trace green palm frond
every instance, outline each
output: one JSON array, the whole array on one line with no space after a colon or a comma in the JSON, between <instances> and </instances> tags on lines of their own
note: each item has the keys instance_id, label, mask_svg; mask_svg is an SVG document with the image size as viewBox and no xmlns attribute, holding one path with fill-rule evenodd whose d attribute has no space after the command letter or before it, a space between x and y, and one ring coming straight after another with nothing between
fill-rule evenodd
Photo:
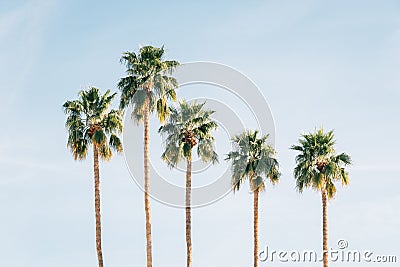
<instances>
[{"instance_id":1,"label":"green palm frond","mask_svg":"<svg viewBox=\"0 0 400 267\"><path fill-rule=\"evenodd\" d=\"M118 152L122 152L123 150L123 148L122 143L120 139L117 135L113 134L111 134L109 140L109 146L113 149Z\"/></svg>"},{"instance_id":2,"label":"green palm frond","mask_svg":"<svg viewBox=\"0 0 400 267\"><path fill-rule=\"evenodd\" d=\"M101 124L107 134L117 133L118 134L122 133L123 128L122 115L120 111L118 110L112 110L105 116L103 116L103 121L102 119Z\"/></svg>"},{"instance_id":3,"label":"green palm frond","mask_svg":"<svg viewBox=\"0 0 400 267\"><path fill-rule=\"evenodd\" d=\"M107 141L107 137L103 129L99 129L94 132L92 140L96 145L101 146Z\"/></svg>"},{"instance_id":4,"label":"green palm frond","mask_svg":"<svg viewBox=\"0 0 400 267\"><path fill-rule=\"evenodd\" d=\"M84 136L83 132L78 129L74 130L69 130L69 133L67 142L67 146L73 155L74 159L77 160L82 160L86 158L87 154L88 146L88 142L86 138L84 138Z\"/></svg>"},{"instance_id":5,"label":"green palm frond","mask_svg":"<svg viewBox=\"0 0 400 267\"><path fill-rule=\"evenodd\" d=\"M258 191L263 191L265 185L264 180L261 176L257 176L250 179L250 187L253 192L257 190Z\"/></svg>"},{"instance_id":6,"label":"green palm frond","mask_svg":"<svg viewBox=\"0 0 400 267\"><path fill-rule=\"evenodd\" d=\"M315 133L303 134L299 140L299 144L291 146L291 149L299 152L296 157L296 166L294 170L294 176L296 180L297 189L301 192L306 188L312 188L320 191L325 190L330 198L334 197L336 190L334 183L336 181L340 181L343 185L347 185L349 183L348 174L344 168L352 163L350 156L344 153L336 154L334 147L335 143L333 130L326 133L325 134L322 128L315 132Z\"/></svg>"},{"instance_id":7,"label":"green palm frond","mask_svg":"<svg viewBox=\"0 0 400 267\"><path fill-rule=\"evenodd\" d=\"M214 149L213 142L214 142L214 138L210 137L212 138L199 138L199 140L197 148L197 155L205 162L210 162L214 164L219 163L218 156L218 155Z\"/></svg>"},{"instance_id":8,"label":"green palm frond","mask_svg":"<svg viewBox=\"0 0 400 267\"><path fill-rule=\"evenodd\" d=\"M131 102L133 98L133 97L140 86L143 82L139 77L133 76L127 76L122 78L121 78L117 86L121 90L120 107L119 105L120 110L124 110Z\"/></svg>"},{"instance_id":9,"label":"green palm frond","mask_svg":"<svg viewBox=\"0 0 400 267\"><path fill-rule=\"evenodd\" d=\"M102 145L98 146L98 152L101 159L108 161L110 160L113 154L111 148L107 142L104 142Z\"/></svg>"},{"instance_id":10,"label":"green palm frond","mask_svg":"<svg viewBox=\"0 0 400 267\"><path fill-rule=\"evenodd\" d=\"M99 154L103 159L108 160L112 155L111 148L121 153L122 149L121 142L116 134L121 133L123 128L121 112L114 110L107 112L116 94L110 94L109 90L102 96L100 90L94 87L91 87L86 90L79 91L79 99L72 101L66 101L63 105L64 111L67 116L65 125L68 131L67 146L73 155L75 160L82 160L86 158L89 145L94 143L98 148ZM106 135L110 135L109 139Z\"/></svg>"},{"instance_id":11,"label":"green palm frond","mask_svg":"<svg viewBox=\"0 0 400 267\"><path fill-rule=\"evenodd\" d=\"M167 103L167 99L164 97L160 97L162 98L158 99L156 105L158 117L161 123L163 123L166 117L168 117L169 113L169 108Z\"/></svg>"},{"instance_id":12,"label":"green palm frond","mask_svg":"<svg viewBox=\"0 0 400 267\"><path fill-rule=\"evenodd\" d=\"M265 179L268 179L272 184L276 184L279 180L280 175L279 170L279 165L277 160L275 157L275 151L271 146L267 144L268 135L258 137L258 131L253 131L249 130L233 137L232 141L234 149L227 156L225 160L232 162L232 184L234 191L237 191L245 180L249 180L251 190L257 190L262 191L265 187Z\"/></svg>"},{"instance_id":13,"label":"green palm frond","mask_svg":"<svg viewBox=\"0 0 400 267\"><path fill-rule=\"evenodd\" d=\"M161 158L168 164L168 166L172 168L176 166L181 160L183 156L183 143L175 142L170 142L168 143L167 143L165 151L163 153Z\"/></svg>"}]
</instances>

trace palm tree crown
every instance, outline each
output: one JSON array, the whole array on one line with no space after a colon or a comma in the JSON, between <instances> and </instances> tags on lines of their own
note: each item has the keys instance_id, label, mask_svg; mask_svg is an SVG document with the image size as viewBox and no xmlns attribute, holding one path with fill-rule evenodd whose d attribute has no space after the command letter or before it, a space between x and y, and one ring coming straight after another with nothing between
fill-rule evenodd
<instances>
[{"instance_id":1,"label":"palm tree crown","mask_svg":"<svg viewBox=\"0 0 400 267\"><path fill-rule=\"evenodd\" d=\"M122 144L117 134L121 133L123 128L121 113L117 110L108 111L110 104L116 94L110 94L108 89L104 95L100 94L99 89L92 87L87 90L83 90L79 92L79 100L67 101L63 104L64 110L67 116L66 125L69 134L67 144L73 155L75 160L81 160L86 158L89 145L94 144L98 149L99 154L102 159L109 160L112 156L112 148L118 152L122 152Z\"/></svg>"},{"instance_id":2,"label":"palm tree crown","mask_svg":"<svg viewBox=\"0 0 400 267\"><path fill-rule=\"evenodd\" d=\"M276 184L279 180L280 173L279 172L279 165L277 160L275 157L275 151L272 146L267 144L268 135L258 137L258 130L253 131L249 130L232 138L234 150L228 154L226 160L232 160L232 183L234 191L238 190L243 182L247 179L249 180L252 191L262 191L265 187L265 178L268 178L272 184Z\"/></svg>"},{"instance_id":3,"label":"palm tree crown","mask_svg":"<svg viewBox=\"0 0 400 267\"><path fill-rule=\"evenodd\" d=\"M334 147L335 144L333 130L326 133L321 129L313 133L303 134L299 141L299 145L294 145L290 148L299 152L299 153L296 157L296 166L294 171L294 175L296 179L296 186L300 192L309 187L321 191L326 191L328 198L334 197L336 190L334 182L339 181L344 185L349 185L349 177L347 172L344 167L351 164L351 157L345 153L336 154Z\"/></svg>"},{"instance_id":4,"label":"palm tree crown","mask_svg":"<svg viewBox=\"0 0 400 267\"><path fill-rule=\"evenodd\" d=\"M214 139L212 135L212 130L217 130L217 124L211 118L211 116L215 111L203 109L205 102L200 104L195 103L191 104L185 101L179 101L179 109L172 107L170 109L170 116L166 124L159 128L159 132L166 135L166 147L162 157L170 167L174 167L183 159L189 159L192 155L192 150L197 144L197 154L203 162L207 162L218 163L218 156L213 147Z\"/></svg>"},{"instance_id":5,"label":"palm tree crown","mask_svg":"<svg viewBox=\"0 0 400 267\"><path fill-rule=\"evenodd\" d=\"M144 120L144 114L146 106L151 114L156 110L159 118L162 123L168 115L169 111L167 103L168 100L176 101L176 93L174 89L178 86L176 79L170 76L174 68L180 64L176 61L168 60L163 60L164 52L164 47L158 48L150 46L145 46L140 48L139 53L129 52L124 52L120 62L126 65L126 72L127 76L120 79L117 87L121 90L120 109L124 110L129 104L133 105L132 117L136 122L140 122Z\"/></svg>"}]
</instances>

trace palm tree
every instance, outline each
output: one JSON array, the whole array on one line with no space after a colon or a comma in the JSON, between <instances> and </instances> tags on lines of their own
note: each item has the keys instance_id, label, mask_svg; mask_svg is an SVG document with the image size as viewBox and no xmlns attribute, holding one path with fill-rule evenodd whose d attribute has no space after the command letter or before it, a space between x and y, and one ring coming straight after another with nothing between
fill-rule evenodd
<instances>
[{"instance_id":1,"label":"palm tree","mask_svg":"<svg viewBox=\"0 0 400 267\"><path fill-rule=\"evenodd\" d=\"M149 144L150 139L149 132L149 118L150 114L156 111L161 123L169 115L168 100L176 101L176 94L175 89L177 86L177 80L170 76L174 68L180 64L176 61L163 60L164 47L158 48L150 46L145 46L140 48L138 54L131 52L124 52L120 62L126 65L126 72L127 76L120 79L117 87L121 90L120 109L125 110L129 105L133 105L132 118L137 123L144 122L144 199L146 223L146 245L147 267L152 267L152 243L151 234L150 187Z\"/></svg>"},{"instance_id":2,"label":"palm tree","mask_svg":"<svg viewBox=\"0 0 400 267\"><path fill-rule=\"evenodd\" d=\"M272 184L276 184L279 180L279 165L277 160L275 157L275 152L274 148L266 143L268 135L258 137L258 130L253 131L249 130L233 137L232 140L234 146L234 150L228 153L226 160L232 161L232 183L234 191L238 191L241 185L245 180L249 180L250 186L253 193L254 201L254 267L258 267L258 207L259 193L265 189L265 180L268 179Z\"/></svg>"},{"instance_id":3,"label":"palm tree","mask_svg":"<svg viewBox=\"0 0 400 267\"><path fill-rule=\"evenodd\" d=\"M294 145L290 148L299 152L296 158L296 166L294 170L294 174L296 181L296 187L301 193L306 188L311 188L320 192L322 196L323 218L323 266L328 267L328 212L327 201L334 197L336 192L336 188L334 183L339 181L343 185L349 185L349 177L347 172L344 167L351 164L351 160L350 156L344 153L336 154L334 147L335 144L333 130L325 134L322 128L314 133L303 134L299 141L299 145Z\"/></svg>"},{"instance_id":4,"label":"palm tree","mask_svg":"<svg viewBox=\"0 0 400 267\"><path fill-rule=\"evenodd\" d=\"M185 101L180 101L179 106L179 110L172 107L170 109L170 116L166 124L159 129L159 133L166 135L166 147L162 157L171 168L176 166L182 160L186 160L187 167L186 172L186 194L185 198L186 224L187 267L192 266L192 253L191 230L191 186L192 164L192 151L197 144L197 156L204 162L218 163L218 154L214 151L213 144L215 140L210 131L217 129L217 125L210 117L215 111L203 109L205 102L201 104L194 103L190 104Z\"/></svg>"},{"instance_id":5,"label":"palm tree","mask_svg":"<svg viewBox=\"0 0 400 267\"><path fill-rule=\"evenodd\" d=\"M82 160L86 158L89 147L91 144L93 149L95 192L95 208L96 230L96 245L98 261L98 266L103 267L103 260L101 240L100 193L99 157L104 160L110 160L113 154L112 149L122 153L122 144L117 134L121 133L123 127L121 115L119 111L115 110L108 111L110 104L116 94L111 95L109 90L103 95L100 94L99 89L92 87L87 90L83 90L79 92L79 100L67 101L62 105L67 116L66 125L68 132L68 137L67 146L70 150L75 160Z\"/></svg>"}]
</instances>

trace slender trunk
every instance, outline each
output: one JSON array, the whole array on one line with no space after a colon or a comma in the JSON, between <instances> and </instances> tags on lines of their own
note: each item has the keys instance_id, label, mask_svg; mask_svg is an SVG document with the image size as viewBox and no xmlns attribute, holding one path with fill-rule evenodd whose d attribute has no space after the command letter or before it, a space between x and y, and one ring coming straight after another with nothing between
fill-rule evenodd
<instances>
[{"instance_id":1,"label":"slender trunk","mask_svg":"<svg viewBox=\"0 0 400 267\"><path fill-rule=\"evenodd\" d=\"M191 170L192 166L191 157L190 155L187 159L186 181L186 200L185 198L186 204L186 236L187 256L187 267L191 267L192 265L192 253L191 232Z\"/></svg>"},{"instance_id":2,"label":"slender trunk","mask_svg":"<svg viewBox=\"0 0 400 267\"><path fill-rule=\"evenodd\" d=\"M258 267L258 206L259 190L257 189L253 192L254 200L254 267Z\"/></svg>"},{"instance_id":3,"label":"slender trunk","mask_svg":"<svg viewBox=\"0 0 400 267\"><path fill-rule=\"evenodd\" d=\"M328 267L328 213L327 198L327 194L326 190L323 190L322 192L322 196L323 216L323 267Z\"/></svg>"},{"instance_id":4,"label":"slender trunk","mask_svg":"<svg viewBox=\"0 0 400 267\"><path fill-rule=\"evenodd\" d=\"M101 234L101 228L100 201L100 187L99 166L99 162L98 157L99 159L97 147L94 143L93 145L94 157L94 166L95 198L95 209L96 231L96 245L98 261L98 265L99 267L103 267L103 257L102 253Z\"/></svg>"},{"instance_id":5,"label":"slender trunk","mask_svg":"<svg viewBox=\"0 0 400 267\"><path fill-rule=\"evenodd\" d=\"M145 107L144 122L144 190L145 188L144 197L145 210L146 224L146 247L147 267L152 267L152 245L151 226L151 222L150 199L150 179L149 156L149 143L150 139L149 132L149 106L148 99Z\"/></svg>"}]
</instances>

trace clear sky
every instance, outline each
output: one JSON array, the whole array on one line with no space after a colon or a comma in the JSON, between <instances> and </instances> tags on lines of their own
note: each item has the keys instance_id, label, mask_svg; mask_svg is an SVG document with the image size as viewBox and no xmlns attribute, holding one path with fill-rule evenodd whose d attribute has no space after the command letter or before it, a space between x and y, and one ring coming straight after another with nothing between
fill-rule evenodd
<instances>
[{"instance_id":1,"label":"clear sky","mask_svg":"<svg viewBox=\"0 0 400 267\"><path fill-rule=\"evenodd\" d=\"M295 153L287 149L298 140L301 132L313 131L316 126L335 130L338 152L346 151L353 157L354 165L350 170L351 185L347 188L339 188L337 197L330 203L329 214L330 247L335 247L337 239L345 238L352 249L369 249L379 254L396 254L399 250L400 200L399 109L400 89L400 2L395 0L377 1L319 1L315 0L293 1L159 1L81 1L38 0L34 1L0 1L0 111L2 124L0 134L0 266L80 267L96 266L94 234L92 159L76 163L66 148L65 118L61 106L65 100L76 98L78 91L90 85L115 91L118 79L124 75L124 67L118 62L123 51L136 51L141 44L166 45L167 57L181 62L198 61L214 61L234 67L247 75L259 86L270 104L276 123L276 145L282 171L281 183L274 187L268 186L260 201L260 246L268 245L274 249L319 249L321 241L321 203L319 194L312 191L297 194L292 173ZM117 156L111 162L101 164L104 257L107 266L145 266L145 248L143 194L130 177L123 156ZM193 211L193 266L250 266L252 259L252 197L245 191L231 195L213 205ZM185 261L184 211L152 202L153 221L154 265L168 267L183 266Z\"/></svg>"}]
</instances>

